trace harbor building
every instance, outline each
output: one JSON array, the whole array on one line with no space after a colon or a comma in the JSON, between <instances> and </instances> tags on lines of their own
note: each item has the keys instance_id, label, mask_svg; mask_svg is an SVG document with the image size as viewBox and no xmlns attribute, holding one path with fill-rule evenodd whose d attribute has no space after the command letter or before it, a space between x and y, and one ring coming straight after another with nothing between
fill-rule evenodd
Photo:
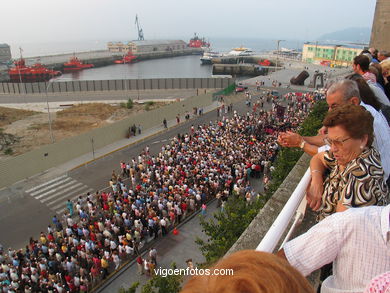
<instances>
[{"instance_id":1,"label":"harbor building","mask_svg":"<svg viewBox=\"0 0 390 293\"><path fill-rule=\"evenodd\" d=\"M188 48L187 43L181 40L135 40L137 41L132 41L125 44L121 42L110 42L107 44L108 50L112 53L126 53L130 51L134 54L142 54L162 52L171 52L173 53L178 52L182 52Z\"/></svg>"},{"instance_id":2,"label":"harbor building","mask_svg":"<svg viewBox=\"0 0 390 293\"><path fill-rule=\"evenodd\" d=\"M11 54L10 46L7 44L0 44L0 63L7 64L9 63L12 57Z\"/></svg>"},{"instance_id":3,"label":"harbor building","mask_svg":"<svg viewBox=\"0 0 390 293\"><path fill-rule=\"evenodd\" d=\"M8 66L11 62L12 55L11 54L10 46L7 44L0 44L0 81L5 81L9 79L8 70Z\"/></svg>"},{"instance_id":4,"label":"harbor building","mask_svg":"<svg viewBox=\"0 0 390 293\"><path fill-rule=\"evenodd\" d=\"M362 49L350 46L338 45L321 45L317 43L313 44L307 43L303 45L302 56L302 60L303 62L319 64L325 65L333 67L338 66L346 67L352 65L354 57L361 53Z\"/></svg>"},{"instance_id":5,"label":"harbor building","mask_svg":"<svg viewBox=\"0 0 390 293\"><path fill-rule=\"evenodd\" d=\"M371 34L370 47L373 47L379 50L385 50L390 52L390 20L389 22L390 16L390 0L377 0Z\"/></svg>"}]
</instances>

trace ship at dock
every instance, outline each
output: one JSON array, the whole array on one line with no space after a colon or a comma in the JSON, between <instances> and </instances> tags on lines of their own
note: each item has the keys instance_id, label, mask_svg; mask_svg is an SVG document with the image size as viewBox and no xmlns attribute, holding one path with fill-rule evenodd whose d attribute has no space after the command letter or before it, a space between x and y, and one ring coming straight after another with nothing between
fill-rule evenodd
<instances>
[{"instance_id":1,"label":"ship at dock","mask_svg":"<svg viewBox=\"0 0 390 293\"><path fill-rule=\"evenodd\" d=\"M219 58L223 56L224 55L218 52L210 51L205 51L203 55L200 59L202 65L212 65L213 63L213 58Z\"/></svg>"},{"instance_id":2,"label":"ship at dock","mask_svg":"<svg viewBox=\"0 0 390 293\"><path fill-rule=\"evenodd\" d=\"M63 71L64 73L75 72L85 69L94 67L94 64L85 64L80 60L77 57L73 56L69 61L69 62L64 63Z\"/></svg>"},{"instance_id":3,"label":"ship at dock","mask_svg":"<svg viewBox=\"0 0 390 293\"><path fill-rule=\"evenodd\" d=\"M203 38L199 38L195 32L193 39L192 37L190 40L188 46L191 48L201 48L205 49L210 47L210 43L206 41L204 37Z\"/></svg>"},{"instance_id":4,"label":"ship at dock","mask_svg":"<svg viewBox=\"0 0 390 293\"><path fill-rule=\"evenodd\" d=\"M52 78L63 74L59 71L52 70L45 67L41 64L37 63L32 66L26 66L25 61L22 57L14 62L15 66L9 69L8 72L11 82L41 82L48 81Z\"/></svg>"},{"instance_id":5,"label":"ship at dock","mask_svg":"<svg viewBox=\"0 0 390 293\"><path fill-rule=\"evenodd\" d=\"M230 51L230 52L225 55L227 56L252 56L254 55L254 51L250 50L252 49L247 48L240 46L242 47L234 48Z\"/></svg>"},{"instance_id":6,"label":"ship at dock","mask_svg":"<svg viewBox=\"0 0 390 293\"><path fill-rule=\"evenodd\" d=\"M116 64L125 64L132 63L136 58L137 57L133 55L131 51L130 51L125 55L124 55L122 59L116 60L113 62Z\"/></svg>"}]
</instances>

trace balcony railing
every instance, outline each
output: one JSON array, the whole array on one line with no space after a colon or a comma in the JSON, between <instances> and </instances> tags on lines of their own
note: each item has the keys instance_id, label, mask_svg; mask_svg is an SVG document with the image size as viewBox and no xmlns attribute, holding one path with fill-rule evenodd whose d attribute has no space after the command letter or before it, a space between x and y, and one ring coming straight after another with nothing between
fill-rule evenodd
<instances>
[{"instance_id":1,"label":"balcony railing","mask_svg":"<svg viewBox=\"0 0 390 293\"><path fill-rule=\"evenodd\" d=\"M308 168L306 172L295 189L291 196L278 216L256 249L258 251L262 251L266 252L273 253L277 245L284 234L290 223L293 218L293 222L281 246L283 246L289 239L297 226L302 220L304 216L306 207L306 197L305 199L306 190L309 184L311 179L310 168Z\"/></svg>"}]
</instances>

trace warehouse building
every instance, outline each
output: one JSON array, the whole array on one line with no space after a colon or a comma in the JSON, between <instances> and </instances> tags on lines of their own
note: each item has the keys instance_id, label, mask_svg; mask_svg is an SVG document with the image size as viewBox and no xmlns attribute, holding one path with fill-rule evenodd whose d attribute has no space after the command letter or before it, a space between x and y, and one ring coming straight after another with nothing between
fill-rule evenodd
<instances>
[{"instance_id":1,"label":"warehouse building","mask_svg":"<svg viewBox=\"0 0 390 293\"><path fill-rule=\"evenodd\" d=\"M154 53L161 52L182 52L188 48L188 44L181 40L144 40L138 41L132 41L125 44L121 42L109 42L107 46L109 51L113 53L126 53L130 51L134 54Z\"/></svg>"}]
</instances>

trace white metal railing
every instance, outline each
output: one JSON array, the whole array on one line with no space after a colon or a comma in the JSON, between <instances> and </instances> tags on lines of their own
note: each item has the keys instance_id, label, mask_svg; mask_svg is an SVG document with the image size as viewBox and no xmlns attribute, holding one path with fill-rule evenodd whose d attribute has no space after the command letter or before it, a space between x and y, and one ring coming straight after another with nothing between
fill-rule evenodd
<instances>
[{"instance_id":1,"label":"white metal railing","mask_svg":"<svg viewBox=\"0 0 390 293\"><path fill-rule=\"evenodd\" d=\"M293 223L283 242L282 246L290 237L295 228L302 220L305 212L306 206L306 200L305 196L306 192L306 189L309 184L311 179L310 168L308 168L306 172L302 178L292 194L284 207L256 249L258 251L262 251L272 253L277 245L283 234L287 228L289 224L295 213L295 215Z\"/></svg>"}]
</instances>

